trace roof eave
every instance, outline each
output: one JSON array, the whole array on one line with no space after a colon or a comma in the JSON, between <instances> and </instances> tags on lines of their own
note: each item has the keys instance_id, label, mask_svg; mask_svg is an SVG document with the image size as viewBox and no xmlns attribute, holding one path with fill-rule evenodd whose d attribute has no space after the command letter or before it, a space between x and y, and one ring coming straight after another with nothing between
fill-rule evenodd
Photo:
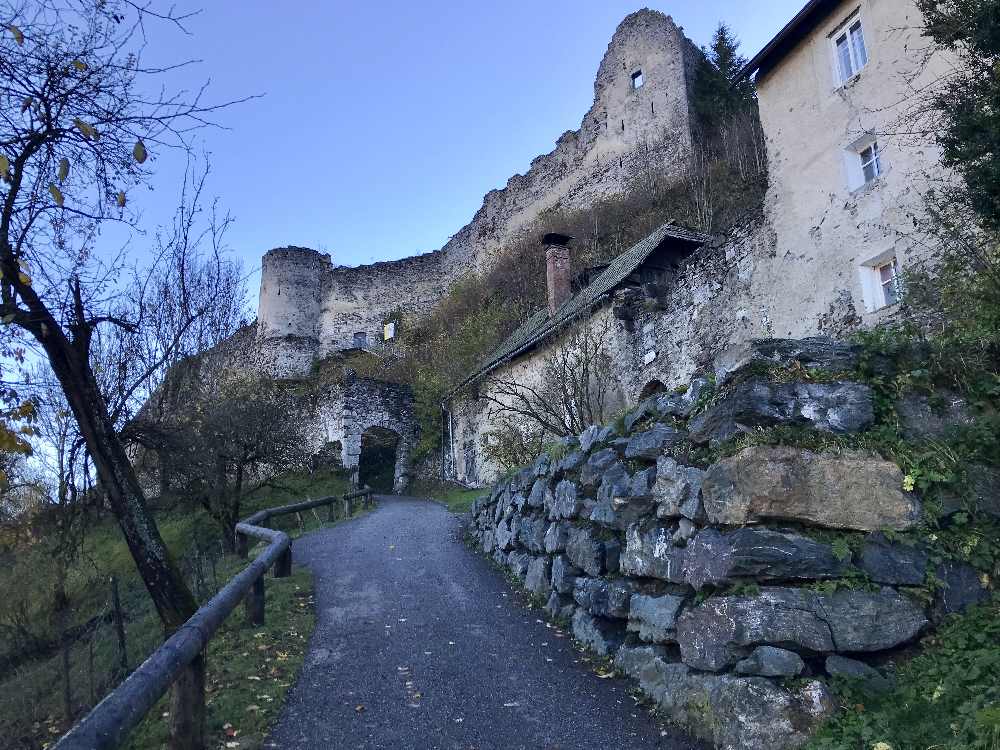
<instances>
[{"instance_id":1,"label":"roof eave","mask_svg":"<svg viewBox=\"0 0 1000 750\"><path fill-rule=\"evenodd\" d=\"M756 72L765 75L776 66L785 55L789 52L822 20L839 4L841 0L811 0L779 31L777 35L762 48L738 74L737 81L746 78Z\"/></svg>"}]
</instances>

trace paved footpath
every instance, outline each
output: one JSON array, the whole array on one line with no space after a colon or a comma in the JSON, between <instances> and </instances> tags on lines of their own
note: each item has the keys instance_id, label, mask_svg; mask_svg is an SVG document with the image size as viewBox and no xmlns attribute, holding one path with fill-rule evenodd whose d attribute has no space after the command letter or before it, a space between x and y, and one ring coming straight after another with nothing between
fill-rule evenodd
<instances>
[{"instance_id":1,"label":"paved footpath","mask_svg":"<svg viewBox=\"0 0 1000 750\"><path fill-rule=\"evenodd\" d=\"M315 571L317 622L302 672L269 739L269 748L318 750L347 748L516 749L655 748L689 750L701 747L657 721L627 693L628 682L615 678L601 679L583 663L569 636L545 625L538 612L524 607L499 572L461 542L458 518L438 504L416 499L380 497L376 511L357 519L308 534L294 542L294 558Z\"/></svg>"}]
</instances>

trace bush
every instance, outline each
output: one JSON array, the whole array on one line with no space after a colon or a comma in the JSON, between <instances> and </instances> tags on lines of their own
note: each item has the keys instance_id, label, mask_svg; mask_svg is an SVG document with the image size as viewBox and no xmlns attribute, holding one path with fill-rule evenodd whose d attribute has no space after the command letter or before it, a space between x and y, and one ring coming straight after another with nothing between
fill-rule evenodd
<instances>
[{"instance_id":1,"label":"bush","mask_svg":"<svg viewBox=\"0 0 1000 750\"><path fill-rule=\"evenodd\" d=\"M958 616L952 616L938 632L923 640L923 652L901 667L897 673L895 690L882 694L869 694L857 683L842 682L836 685L843 711L824 726L808 746L811 750L868 750L882 742L894 750L996 750L1000 745L1000 654L1000 604L995 600Z\"/></svg>"}]
</instances>

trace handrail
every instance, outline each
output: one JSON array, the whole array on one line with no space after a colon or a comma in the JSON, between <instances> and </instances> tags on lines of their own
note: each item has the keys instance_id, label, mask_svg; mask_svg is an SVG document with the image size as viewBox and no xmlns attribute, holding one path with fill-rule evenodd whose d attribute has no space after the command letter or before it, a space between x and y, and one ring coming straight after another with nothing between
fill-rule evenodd
<instances>
[{"instance_id":1,"label":"handrail","mask_svg":"<svg viewBox=\"0 0 1000 750\"><path fill-rule=\"evenodd\" d=\"M252 624L263 625L264 605L264 577L268 568L274 565L274 577L286 577L291 574L291 539L286 533L261 526L272 517L306 510L329 504L333 515L333 504L341 498L348 518L351 514L351 501L361 497L363 506L373 504L372 489L365 487L357 491L264 510L253 515L236 525L238 545L245 549L247 538L251 537L268 542L268 546L245 568L237 574L159 647L114 690L99 703L76 725L60 738L53 750L113 750L119 747L181 673L206 647L210 639L241 601L245 602L247 617Z\"/></svg>"}]
</instances>

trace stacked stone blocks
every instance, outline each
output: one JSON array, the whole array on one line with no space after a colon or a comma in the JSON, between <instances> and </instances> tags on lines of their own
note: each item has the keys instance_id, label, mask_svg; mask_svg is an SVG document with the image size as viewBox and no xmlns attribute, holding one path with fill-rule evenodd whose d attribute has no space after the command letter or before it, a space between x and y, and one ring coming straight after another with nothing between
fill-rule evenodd
<instances>
[{"instance_id":1,"label":"stacked stone blocks","mask_svg":"<svg viewBox=\"0 0 1000 750\"><path fill-rule=\"evenodd\" d=\"M777 382L765 373L776 364L791 372L849 372L857 362L857 348L819 338L793 342L754 342L719 358L715 396L706 378L695 378L684 392L654 395L625 417L621 429L594 425L576 438L564 438L558 456L546 454L498 485L472 508L470 531L484 551L545 602L550 616L570 621L575 638L595 652L612 658L671 719L722 748L773 749L800 747L836 706L827 685L832 676L853 675L881 687L887 679L871 665L917 638L929 625L931 612L948 611L947 602L928 606L909 595L906 587L922 584L927 573L927 552L891 542L882 531L911 529L920 521L921 500L903 489L903 477L896 464L862 453L816 453L789 447L758 445L700 467L685 463L685 448L712 446L756 427L794 424L825 432L847 434L865 430L874 420L871 389L850 378ZM831 529L864 537L859 549L846 551L830 542ZM972 587L954 600L969 603L987 595L965 574ZM935 574L964 579L953 570Z\"/></svg>"}]
</instances>

